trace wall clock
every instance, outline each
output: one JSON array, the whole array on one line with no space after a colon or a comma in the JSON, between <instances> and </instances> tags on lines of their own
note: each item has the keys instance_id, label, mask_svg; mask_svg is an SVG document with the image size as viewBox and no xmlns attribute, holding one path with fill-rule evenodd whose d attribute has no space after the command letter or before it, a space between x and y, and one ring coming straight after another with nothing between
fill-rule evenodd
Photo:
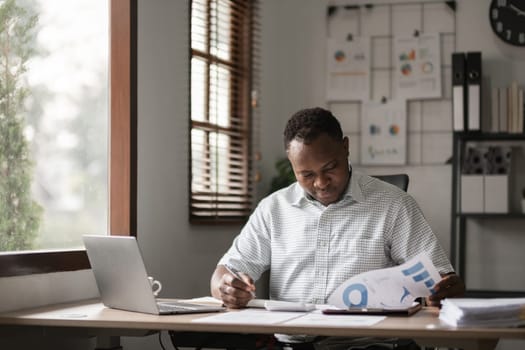
<instances>
[{"instance_id":1,"label":"wall clock","mask_svg":"<svg viewBox=\"0 0 525 350\"><path fill-rule=\"evenodd\" d=\"M525 0L492 0L490 5L489 16L491 27L496 36L507 43L516 46L525 46Z\"/></svg>"}]
</instances>

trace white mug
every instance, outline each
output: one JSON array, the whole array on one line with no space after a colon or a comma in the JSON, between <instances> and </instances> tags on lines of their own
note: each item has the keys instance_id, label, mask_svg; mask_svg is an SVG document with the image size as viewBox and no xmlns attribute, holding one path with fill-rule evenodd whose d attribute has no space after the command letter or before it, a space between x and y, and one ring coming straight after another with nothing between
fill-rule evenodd
<instances>
[{"instance_id":1,"label":"white mug","mask_svg":"<svg viewBox=\"0 0 525 350\"><path fill-rule=\"evenodd\" d=\"M160 281L154 279L153 277L149 276L148 279L149 283L150 283L153 293L153 294L156 298L160 292L162 288L162 285Z\"/></svg>"}]
</instances>

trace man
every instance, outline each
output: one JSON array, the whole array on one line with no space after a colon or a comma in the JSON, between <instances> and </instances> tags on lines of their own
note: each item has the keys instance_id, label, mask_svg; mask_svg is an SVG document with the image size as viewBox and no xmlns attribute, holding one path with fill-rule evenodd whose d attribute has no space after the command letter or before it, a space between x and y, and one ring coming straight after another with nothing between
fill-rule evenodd
<instances>
[{"instance_id":1,"label":"man","mask_svg":"<svg viewBox=\"0 0 525 350\"><path fill-rule=\"evenodd\" d=\"M421 252L426 251L443 278L434 288L436 293L428 298L429 305L438 305L443 298L462 295L465 288L463 282L454 272L450 263L414 199L399 188L353 170L349 164L349 139L343 136L339 122L329 111L319 108L300 110L288 120L284 133L284 140L286 152L293 169L297 182L266 197L259 204L229 250L220 261L211 279L211 293L229 308L240 308L246 306L255 291L253 281L258 279L264 271L270 269L270 299L309 303L324 304L333 291L345 280L362 272L399 265ZM231 272L232 268L240 272L237 279Z\"/></svg>"}]
</instances>

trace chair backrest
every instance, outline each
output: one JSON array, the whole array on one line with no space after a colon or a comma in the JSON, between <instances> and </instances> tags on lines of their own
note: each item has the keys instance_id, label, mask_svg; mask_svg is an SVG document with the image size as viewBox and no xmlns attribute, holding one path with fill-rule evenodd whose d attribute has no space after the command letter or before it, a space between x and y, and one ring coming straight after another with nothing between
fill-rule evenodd
<instances>
[{"instance_id":1,"label":"chair backrest","mask_svg":"<svg viewBox=\"0 0 525 350\"><path fill-rule=\"evenodd\" d=\"M389 175L373 175L371 176L376 178L394 185L400 188L406 192L408 188L409 180L409 178L407 174L391 174Z\"/></svg>"}]
</instances>

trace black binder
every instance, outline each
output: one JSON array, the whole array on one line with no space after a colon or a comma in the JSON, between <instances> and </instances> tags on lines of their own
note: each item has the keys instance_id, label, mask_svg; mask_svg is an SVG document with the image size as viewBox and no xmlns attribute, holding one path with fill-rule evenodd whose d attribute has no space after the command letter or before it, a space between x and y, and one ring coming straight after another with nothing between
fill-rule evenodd
<instances>
[{"instance_id":1,"label":"black binder","mask_svg":"<svg viewBox=\"0 0 525 350\"><path fill-rule=\"evenodd\" d=\"M481 89L482 73L481 52L468 52L466 55L466 75L468 103L467 108L467 125L469 131L481 131Z\"/></svg>"},{"instance_id":2,"label":"black binder","mask_svg":"<svg viewBox=\"0 0 525 350\"><path fill-rule=\"evenodd\" d=\"M466 130L467 121L466 84L466 80L465 76L466 70L466 58L464 53L460 52L456 52L452 54L452 80L453 112L453 130L456 132L462 132Z\"/></svg>"}]
</instances>

